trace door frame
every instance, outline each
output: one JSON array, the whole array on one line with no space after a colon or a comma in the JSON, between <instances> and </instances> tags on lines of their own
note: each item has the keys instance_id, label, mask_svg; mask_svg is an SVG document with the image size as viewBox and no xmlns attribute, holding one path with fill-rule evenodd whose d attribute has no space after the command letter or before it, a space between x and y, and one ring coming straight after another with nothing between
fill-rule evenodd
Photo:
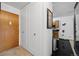
<instances>
[{"instance_id":1,"label":"door frame","mask_svg":"<svg viewBox=\"0 0 79 59\"><path fill-rule=\"evenodd\" d=\"M75 12L77 11L75 11L79 3L77 2L76 1L74 8L74 50L76 47L76 15Z\"/></svg>"}]
</instances>

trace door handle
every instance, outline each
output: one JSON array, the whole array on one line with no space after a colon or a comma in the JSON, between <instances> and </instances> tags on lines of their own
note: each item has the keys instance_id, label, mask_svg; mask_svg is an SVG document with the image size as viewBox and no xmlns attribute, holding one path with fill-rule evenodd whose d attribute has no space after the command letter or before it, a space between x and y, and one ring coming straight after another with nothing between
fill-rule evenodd
<instances>
[{"instance_id":1,"label":"door handle","mask_svg":"<svg viewBox=\"0 0 79 59\"><path fill-rule=\"evenodd\" d=\"M34 36L36 36L36 33L34 33Z\"/></svg>"}]
</instances>

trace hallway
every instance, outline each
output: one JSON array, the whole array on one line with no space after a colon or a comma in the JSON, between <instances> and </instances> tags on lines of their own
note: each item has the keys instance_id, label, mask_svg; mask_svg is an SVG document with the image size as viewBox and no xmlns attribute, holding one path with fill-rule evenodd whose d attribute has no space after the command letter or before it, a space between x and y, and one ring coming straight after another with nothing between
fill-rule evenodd
<instances>
[{"instance_id":1,"label":"hallway","mask_svg":"<svg viewBox=\"0 0 79 59\"><path fill-rule=\"evenodd\" d=\"M46 2L48 3L40 2L33 2L35 3L31 2L1 2L1 9L0 13L1 11L0 17L1 15L0 20L0 49L2 49L1 51L5 50L3 51L5 52L1 52L0 55L3 56L33 56L31 55L38 56L52 56L50 55L55 56L77 56L74 48L76 42L74 41L78 41L79 41L79 24L77 23L79 18L79 14L75 14L74 9L75 4L76 6L76 2ZM77 7L76 12L77 13L79 13L79 7ZM3 49L8 47L12 49L6 50L8 49ZM77 49L79 48L79 44L77 44ZM76 35L77 39L77 40L75 38ZM77 22L75 21L73 20L77 20ZM77 34L75 32L76 30ZM18 46L20 47L15 47ZM77 30L76 28L77 26ZM75 19L76 18L78 19ZM14 47L16 48L13 48ZM29 53L30 52L32 53Z\"/></svg>"}]
</instances>

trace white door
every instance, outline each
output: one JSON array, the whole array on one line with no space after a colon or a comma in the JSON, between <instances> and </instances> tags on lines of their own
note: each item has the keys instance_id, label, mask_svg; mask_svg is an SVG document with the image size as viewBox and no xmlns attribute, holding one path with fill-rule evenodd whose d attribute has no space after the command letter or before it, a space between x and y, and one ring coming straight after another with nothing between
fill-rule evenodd
<instances>
[{"instance_id":1,"label":"white door","mask_svg":"<svg viewBox=\"0 0 79 59\"><path fill-rule=\"evenodd\" d=\"M29 34L29 51L34 55L40 55L41 53L41 25L42 25L41 21L40 17L41 19L41 15L42 13L41 12L42 8L39 8L42 6L38 3L30 3L32 4L28 5L27 10L28 8L27 12L29 12L28 16L29 14L29 22L30 24L29 23L30 27L29 31L30 29Z\"/></svg>"}]
</instances>

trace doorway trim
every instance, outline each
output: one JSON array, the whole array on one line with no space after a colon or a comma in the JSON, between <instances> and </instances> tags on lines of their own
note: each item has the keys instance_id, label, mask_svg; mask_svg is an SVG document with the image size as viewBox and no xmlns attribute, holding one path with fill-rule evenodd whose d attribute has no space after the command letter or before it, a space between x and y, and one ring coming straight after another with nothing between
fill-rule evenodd
<instances>
[{"instance_id":1,"label":"doorway trim","mask_svg":"<svg viewBox=\"0 0 79 59\"><path fill-rule=\"evenodd\" d=\"M74 8L74 49L76 45L75 43L76 41L76 16L75 11L79 3L77 2L76 1Z\"/></svg>"}]
</instances>

